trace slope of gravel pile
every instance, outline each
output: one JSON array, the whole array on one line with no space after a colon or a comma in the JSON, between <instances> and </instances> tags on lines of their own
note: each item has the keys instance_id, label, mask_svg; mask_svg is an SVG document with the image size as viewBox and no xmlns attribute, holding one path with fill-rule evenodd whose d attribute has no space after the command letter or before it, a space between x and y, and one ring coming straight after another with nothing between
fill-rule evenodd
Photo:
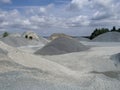
<instances>
[{"instance_id":1,"label":"slope of gravel pile","mask_svg":"<svg viewBox=\"0 0 120 90\"><path fill-rule=\"evenodd\" d=\"M5 56L8 52L4 50L1 48L0 49L0 54L5 54Z\"/></svg>"},{"instance_id":2,"label":"slope of gravel pile","mask_svg":"<svg viewBox=\"0 0 120 90\"><path fill-rule=\"evenodd\" d=\"M114 55L112 55L111 58L114 62L114 63L116 66L120 66L120 53Z\"/></svg>"},{"instance_id":3,"label":"slope of gravel pile","mask_svg":"<svg viewBox=\"0 0 120 90\"><path fill-rule=\"evenodd\" d=\"M105 42L120 42L120 33L118 32L109 32L105 33L101 35L100 35L92 40L92 41Z\"/></svg>"},{"instance_id":4,"label":"slope of gravel pile","mask_svg":"<svg viewBox=\"0 0 120 90\"><path fill-rule=\"evenodd\" d=\"M45 46L41 49L39 49L39 50L35 52L35 54L48 55L53 55L62 54L74 52L84 51L90 48L88 48L88 47L82 44L78 41L71 38L63 37L59 37L61 38L58 38L52 41Z\"/></svg>"}]
</instances>

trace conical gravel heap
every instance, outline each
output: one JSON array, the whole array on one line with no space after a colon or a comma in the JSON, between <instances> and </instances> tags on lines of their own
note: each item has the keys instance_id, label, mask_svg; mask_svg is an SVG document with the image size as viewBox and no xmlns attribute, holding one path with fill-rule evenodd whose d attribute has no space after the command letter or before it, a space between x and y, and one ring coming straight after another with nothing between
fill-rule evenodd
<instances>
[{"instance_id":1,"label":"conical gravel heap","mask_svg":"<svg viewBox=\"0 0 120 90\"><path fill-rule=\"evenodd\" d=\"M75 52L84 51L89 49L90 48L82 44L78 41L71 38L63 37L59 37L61 38L58 38L52 41L43 47L43 48L36 51L35 54L36 54L40 55L38 54L43 55L54 55L63 54Z\"/></svg>"}]
</instances>

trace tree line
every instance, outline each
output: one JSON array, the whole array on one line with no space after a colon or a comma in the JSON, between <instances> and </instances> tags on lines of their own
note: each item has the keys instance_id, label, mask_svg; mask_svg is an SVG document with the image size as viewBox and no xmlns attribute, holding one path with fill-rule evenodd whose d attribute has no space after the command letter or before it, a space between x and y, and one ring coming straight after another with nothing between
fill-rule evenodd
<instances>
[{"instance_id":1,"label":"tree line","mask_svg":"<svg viewBox=\"0 0 120 90\"><path fill-rule=\"evenodd\" d=\"M108 32L120 32L120 28L116 29L116 27L114 25L113 28L111 30L107 28L98 28L100 29L97 28L92 32L89 38L92 39L96 37L101 34Z\"/></svg>"}]
</instances>

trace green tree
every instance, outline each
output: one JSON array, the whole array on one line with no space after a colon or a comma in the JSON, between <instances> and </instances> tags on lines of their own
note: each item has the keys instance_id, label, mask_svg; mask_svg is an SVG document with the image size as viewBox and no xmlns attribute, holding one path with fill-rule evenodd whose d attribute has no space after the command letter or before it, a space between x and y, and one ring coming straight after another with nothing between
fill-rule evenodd
<instances>
[{"instance_id":1,"label":"green tree","mask_svg":"<svg viewBox=\"0 0 120 90\"><path fill-rule=\"evenodd\" d=\"M109 32L109 29L105 28L99 29L96 28L93 32L90 37L90 39L92 39L96 37L101 34L108 32Z\"/></svg>"},{"instance_id":2,"label":"green tree","mask_svg":"<svg viewBox=\"0 0 120 90\"><path fill-rule=\"evenodd\" d=\"M10 34L8 32L4 32L3 35L3 37L6 37Z\"/></svg>"}]
</instances>

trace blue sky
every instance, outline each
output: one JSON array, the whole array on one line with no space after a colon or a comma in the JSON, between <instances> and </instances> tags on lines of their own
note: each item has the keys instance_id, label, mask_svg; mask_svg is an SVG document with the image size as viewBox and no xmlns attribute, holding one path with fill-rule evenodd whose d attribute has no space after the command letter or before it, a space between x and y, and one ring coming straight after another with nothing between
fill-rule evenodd
<instances>
[{"instance_id":1,"label":"blue sky","mask_svg":"<svg viewBox=\"0 0 120 90\"><path fill-rule=\"evenodd\" d=\"M115 27L120 28L120 12L119 8L120 4L120 0L0 0L0 31L20 32L31 30L39 33L42 35L49 35L53 33L64 33L72 35L90 35L91 32L96 28L100 28L104 27L111 28L114 26L117 26Z\"/></svg>"}]
</instances>

